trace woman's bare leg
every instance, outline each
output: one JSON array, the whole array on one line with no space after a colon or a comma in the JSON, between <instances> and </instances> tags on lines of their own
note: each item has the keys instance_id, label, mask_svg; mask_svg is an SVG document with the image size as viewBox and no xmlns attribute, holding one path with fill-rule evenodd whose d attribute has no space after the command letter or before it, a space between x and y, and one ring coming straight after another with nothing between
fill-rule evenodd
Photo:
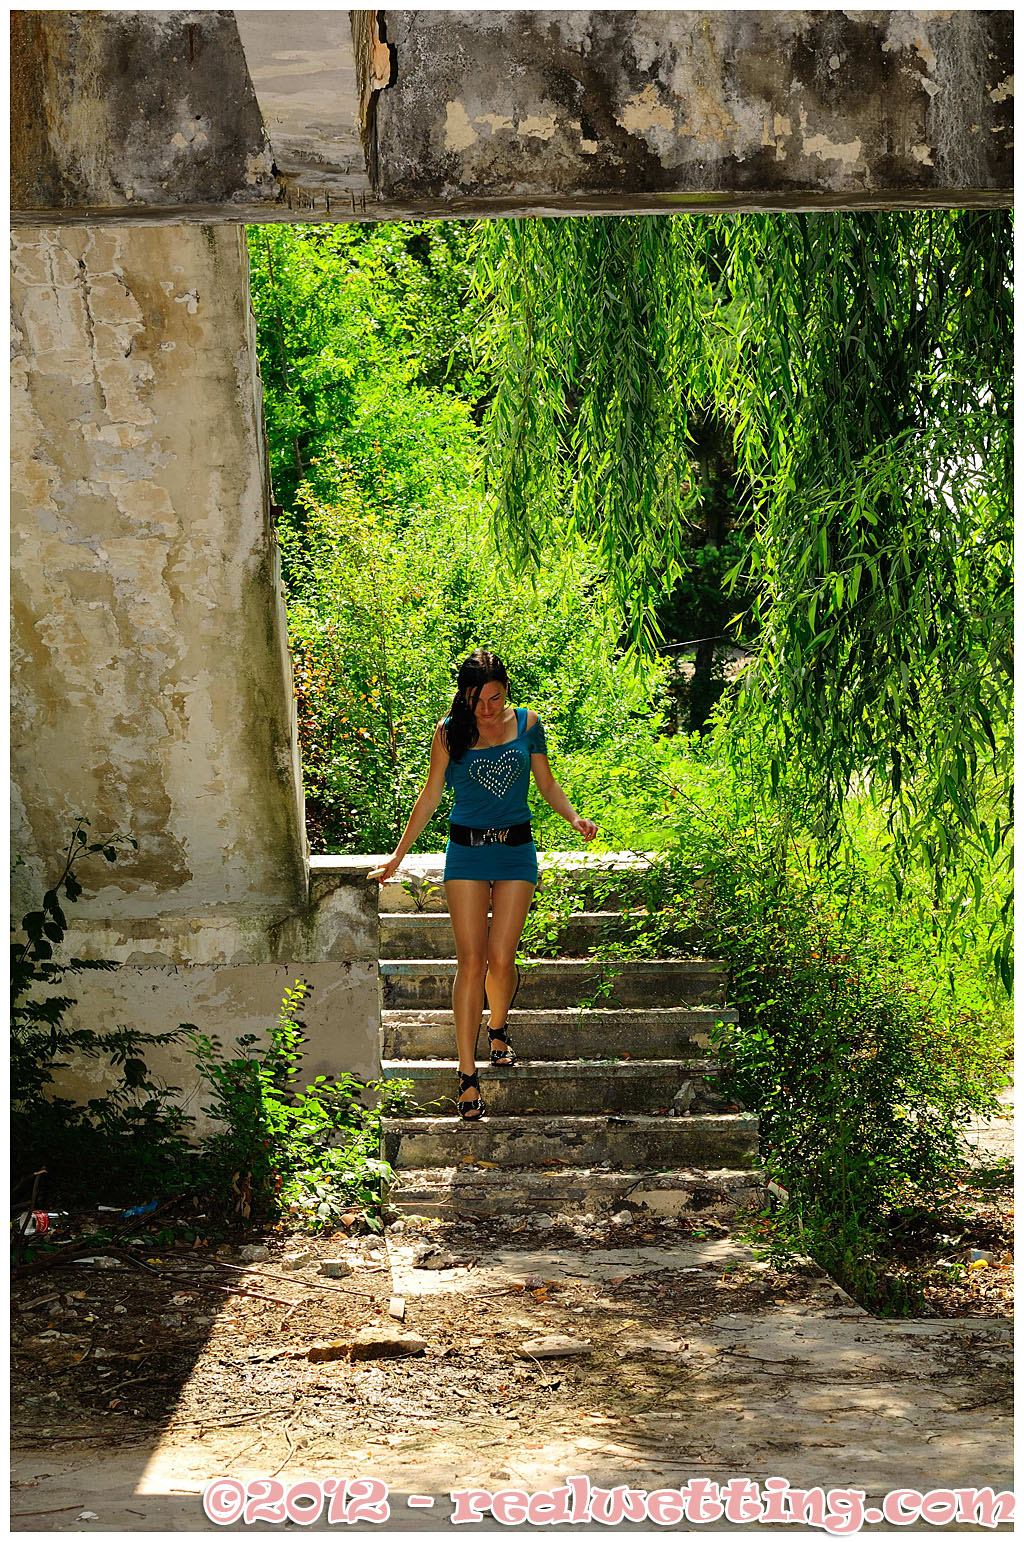
<instances>
[{"instance_id":1,"label":"woman's bare leg","mask_svg":"<svg viewBox=\"0 0 1024 1542\"><path fill-rule=\"evenodd\" d=\"M445 891L455 939L457 966L452 998L459 1069L466 1074L476 1069L476 1042L482 1015L488 954L488 914L490 885L483 881L463 879L445 882ZM479 1094L471 1088L460 1096L460 1101L469 1101Z\"/></svg>"},{"instance_id":2,"label":"woman's bare leg","mask_svg":"<svg viewBox=\"0 0 1024 1542\"><path fill-rule=\"evenodd\" d=\"M536 886L525 880L500 880L493 884L491 920L486 949L486 991L489 1010L489 1030L504 1027L516 983L515 959L523 927ZM500 1049L504 1046L501 1040L492 1041L492 1048Z\"/></svg>"}]
</instances>

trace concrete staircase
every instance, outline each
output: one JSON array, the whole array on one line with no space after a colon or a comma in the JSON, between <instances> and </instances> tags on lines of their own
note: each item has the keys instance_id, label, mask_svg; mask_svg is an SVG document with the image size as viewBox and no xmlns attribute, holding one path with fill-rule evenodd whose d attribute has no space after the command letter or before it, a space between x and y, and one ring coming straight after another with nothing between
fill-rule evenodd
<instances>
[{"instance_id":1,"label":"concrete staircase","mask_svg":"<svg viewBox=\"0 0 1024 1542\"><path fill-rule=\"evenodd\" d=\"M578 955L528 963L509 1020L509 1033L521 1062L511 1069L488 1066L487 1013L479 1036L480 1080L489 1115L479 1123L460 1120L455 1111L457 1082L451 991L456 965L441 876L443 857L408 860L398 877L383 886L380 905L380 966L382 986L383 1075L411 1080L416 1108L410 1116L385 1120L384 1155L400 1177L390 1203L413 1213L448 1215L588 1211L640 1206L664 1215L708 1209L726 1215L759 1194L756 1116L726 1111L708 1038L716 1022L736 1020L725 1006L726 975L722 964L703 958L624 961L610 966ZM559 945L567 954L584 955L613 925L625 902L622 895L588 896L604 908L577 911L560 927ZM577 866L608 868L613 859L580 857ZM631 856L616 865L637 865ZM416 898L402 885L411 880Z\"/></svg>"}]
</instances>

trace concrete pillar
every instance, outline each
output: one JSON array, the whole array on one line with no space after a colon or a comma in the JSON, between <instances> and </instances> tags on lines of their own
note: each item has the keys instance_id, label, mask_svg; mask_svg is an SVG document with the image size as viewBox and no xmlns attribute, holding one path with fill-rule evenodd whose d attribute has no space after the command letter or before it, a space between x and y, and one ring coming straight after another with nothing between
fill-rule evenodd
<instances>
[{"instance_id":1,"label":"concrete pillar","mask_svg":"<svg viewBox=\"0 0 1024 1542\"><path fill-rule=\"evenodd\" d=\"M75 908L65 954L119 960L119 972L69 981L82 1021L166 1029L186 1020L225 1039L270 1025L286 985L301 973L317 985L310 1004L310 1071L346 1068L371 1076L380 1064L375 889L349 864L321 876L311 898L291 678L276 541L272 525L244 231L238 227L24 229L14 239L12 290L14 325L12 466L13 780L14 918L33 908L55 877L74 819L84 813L96 835L122 831L135 836L139 851L111 866L98 856L80 869L86 894ZM172 1054L163 1069L174 1083L188 1078L184 1059ZM99 1069L85 1065L86 1086Z\"/></svg>"}]
</instances>

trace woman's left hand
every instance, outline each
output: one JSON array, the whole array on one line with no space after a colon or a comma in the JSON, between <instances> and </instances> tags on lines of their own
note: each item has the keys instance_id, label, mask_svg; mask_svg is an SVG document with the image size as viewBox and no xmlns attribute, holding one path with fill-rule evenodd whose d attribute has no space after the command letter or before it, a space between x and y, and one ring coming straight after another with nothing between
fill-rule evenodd
<instances>
[{"instance_id":1,"label":"woman's left hand","mask_svg":"<svg viewBox=\"0 0 1024 1542\"><path fill-rule=\"evenodd\" d=\"M580 834L584 842L588 842L594 838L597 832L597 826L595 822L589 819L577 815L571 822L572 828Z\"/></svg>"}]
</instances>

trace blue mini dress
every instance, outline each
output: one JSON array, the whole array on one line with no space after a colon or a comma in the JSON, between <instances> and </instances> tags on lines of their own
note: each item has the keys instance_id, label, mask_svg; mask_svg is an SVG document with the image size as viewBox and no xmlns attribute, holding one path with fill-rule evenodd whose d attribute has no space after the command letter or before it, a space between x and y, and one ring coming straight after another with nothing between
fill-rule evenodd
<instances>
[{"instance_id":1,"label":"blue mini dress","mask_svg":"<svg viewBox=\"0 0 1024 1542\"><path fill-rule=\"evenodd\" d=\"M527 730L527 708L515 708L518 731L516 738L499 745L467 749L459 762L449 760L444 781L455 790L455 801L448 822L476 828L501 828L524 823L532 817L527 801L531 770L531 753L547 754L545 732L539 720ZM444 879L471 879L491 882L512 879L538 883L537 851L534 841L512 846L496 843L471 847L449 841L445 853Z\"/></svg>"}]
</instances>

